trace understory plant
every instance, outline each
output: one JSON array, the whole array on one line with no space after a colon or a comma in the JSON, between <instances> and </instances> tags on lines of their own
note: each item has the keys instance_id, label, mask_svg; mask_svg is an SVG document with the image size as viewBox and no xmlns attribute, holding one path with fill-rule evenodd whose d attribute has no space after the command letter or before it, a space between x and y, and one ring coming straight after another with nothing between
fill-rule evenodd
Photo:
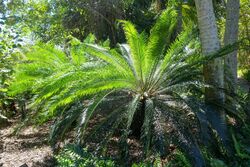
<instances>
[{"instance_id":1,"label":"understory plant","mask_svg":"<svg viewBox=\"0 0 250 167\"><path fill-rule=\"evenodd\" d=\"M0 14L0 115L2 114L8 117L9 117L14 114L15 111L14 100L13 98L7 95L8 87L10 83L9 82L10 77L13 72L13 67L14 63L17 59L14 54L23 43L23 38L21 33L17 26L10 26L6 24L6 20Z\"/></svg>"},{"instance_id":2,"label":"understory plant","mask_svg":"<svg viewBox=\"0 0 250 167\"><path fill-rule=\"evenodd\" d=\"M35 45L24 53L22 62L16 66L13 83L10 87L10 94L14 95L26 92L33 94L33 98L30 105L33 109L33 116L41 123L51 119L56 119L51 134L51 141L54 145L72 125L77 122L76 135L78 143L82 144L93 139L101 141L101 149L105 149L111 138L115 135L119 137L122 158L129 159L129 151L128 138L133 137L140 139L143 146L143 154L145 158L156 155L156 154L163 158L169 153L169 146L175 146L185 152L195 166L201 166L205 165L197 140L200 129L199 124L205 112L205 108L201 98L204 87L208 86L203 83L201 65L214 58L227 54L229 50L224 48L217 53L206 57L200 54L199 43L196 37L196 32L193 27L186 27L174 42L170 41L172 32L176 24L176 10L168 9L160 15L149 36L138 32L133 24L128 21L121 21L128 44L121 44L116 48L110 49L107 44L97 45L91 40L87 40L82 43L76 40L71 41L71 48L67 54L60 49L49 45ZM102 114L102 118L93 123L98 114Z\"/></svg>"},{"instance_id":3,"label":"understory plant","mask_svg":"<svg viewBox=\"0 0 250 167\"><path fill-rule=\"evenodd\" d=\"M59 155L56 156L57 161L58 165L56 166L61 167L76 167L74 166L81 167L115 167L115 165L114 161L110 159L106 159L101 157L98 157L88 152L87 148L84 149L78 146L74 145L68 145L61 151Z\"/></svg>"}]
</instances>

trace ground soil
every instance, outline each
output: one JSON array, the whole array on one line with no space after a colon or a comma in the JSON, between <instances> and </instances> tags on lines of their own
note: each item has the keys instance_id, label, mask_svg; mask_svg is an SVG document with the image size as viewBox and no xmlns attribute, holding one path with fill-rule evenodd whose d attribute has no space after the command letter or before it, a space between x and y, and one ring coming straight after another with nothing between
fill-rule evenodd
<instances>
[{"instance_id":1,"label":"ground soil","mask_svg":"<svg viewBox=\"0 0 250 167\"><path fill-rule=\"evenodd\" d=\"M50 167L55 166L55 161L52 156L52 151L48 144L48 134L49 130L48 125L44 125L38 128L32 127L30 126L25 128L20 132L18 136L12 134L17 124L14 120L11 125L5 128L0 130L0 167L21 167L19 166L26 167Z\"/></svg>"}]
</instances>

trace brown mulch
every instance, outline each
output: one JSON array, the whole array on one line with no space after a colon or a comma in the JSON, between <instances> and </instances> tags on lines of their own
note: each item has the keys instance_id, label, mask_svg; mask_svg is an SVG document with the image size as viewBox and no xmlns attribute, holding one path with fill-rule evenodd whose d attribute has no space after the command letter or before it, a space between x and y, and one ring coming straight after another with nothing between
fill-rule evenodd
<instances>
[{"instance_id":1,"label":"brown mulch","mask_svg":"<svg viewBox=\"0 0 250 167\"><path fill-rule=\"evenodd\" d=\"M49 125L44 125L38 128L30 126L25 128L17 135L13 135L13 132L17 124L14 121L11 125L3 129L0 129L0 167L21 167L19 166L26 167L51 167L55 166L55 161L52 155L52 151L48 143L48 139Z\"/></svg>"}]
</instances>

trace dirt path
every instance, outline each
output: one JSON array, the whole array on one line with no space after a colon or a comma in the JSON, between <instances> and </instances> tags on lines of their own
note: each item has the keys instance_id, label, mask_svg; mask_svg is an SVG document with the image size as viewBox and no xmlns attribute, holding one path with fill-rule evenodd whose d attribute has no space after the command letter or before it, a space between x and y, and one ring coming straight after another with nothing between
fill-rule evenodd
<instances>
[{"instance_id":1,"label":"dirt path","mask_svg":"<svg viewBox=\"0 0 250 167\"><path fill-rule=\"evenodd\" d=\"M16 123L12 123L14 124L6 128L0 130L0 167L21 167L19 166L26 167L50 167L55 166L54 161L52 157L52 152L48 144L48 126L45 126L37 128L32 127L28 127L24 129L20 132L19 136L12 135L13 130Z\"/></svg>"}]
</instances>

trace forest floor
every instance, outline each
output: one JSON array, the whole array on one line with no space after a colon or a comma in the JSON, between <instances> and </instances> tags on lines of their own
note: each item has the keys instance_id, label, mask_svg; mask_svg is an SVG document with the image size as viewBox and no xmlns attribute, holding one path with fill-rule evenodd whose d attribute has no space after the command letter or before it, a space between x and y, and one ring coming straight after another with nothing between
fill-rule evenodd
<instances>
[{"instance_id":1,"label":"forest floor","mask_svg":"<svg viewBox=\"0 0 250 167\"><path fill-rule=\"evenodd\" d=\"M17 125L18 122L12 121L11 125L5 128L0 130L0 167L21 167L19 166L26 167L50 167L55 166L55 161L53 158L51 149L48 143L49 125L44 125L38 128L32 127L33 126L26 127L17 135L13 135L13 131Z\"/></svg>"},{"instance_id":2,"label":"forest floor","mask_svg":"<svg viewBox=\"0 0 250 167\"><path fill-rule=\"evenodd\" d=\"M17 120L13 120L9 126L0 130L0 167L51 167L55 166L55 159L53 159L53 154L51 149L48 143L49 129L51 125L50 123L39 127L34 127L30 126L26 127L21 131L20 130L19 135L13 135L14 130L18 124ZM250 83L242 79L239 79L239 84L241 88L244 92L248 92L250 88Z\"/></svg>"}]
</instances>

